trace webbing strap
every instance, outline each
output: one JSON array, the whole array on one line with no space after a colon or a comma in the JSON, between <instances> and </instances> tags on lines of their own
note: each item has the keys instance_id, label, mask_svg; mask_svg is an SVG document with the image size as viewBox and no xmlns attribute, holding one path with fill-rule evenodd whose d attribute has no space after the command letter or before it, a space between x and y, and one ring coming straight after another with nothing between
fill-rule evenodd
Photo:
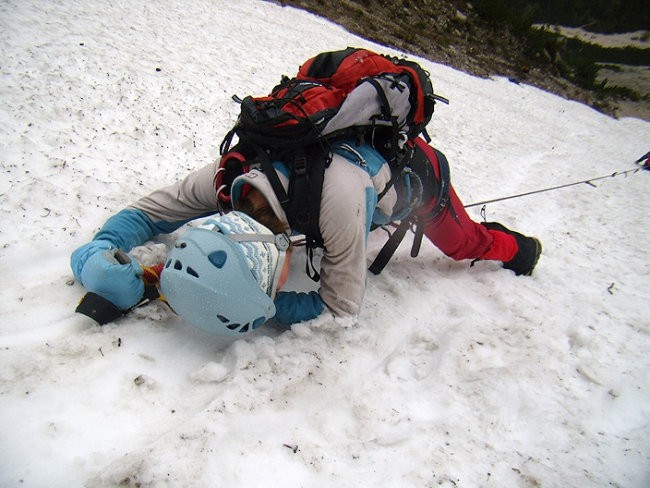
<instances>
[{"instance_id":1,"label":"webbing strap","mask_svg":"<svg viewBox=\"0 0 650 488\"><path fill-rule=\"evenodd\" d=\"M414 237L412 246L411 251L411 257L414 258L418 256L421 244L422 239L424 234L424 224L417 219L416 220L416 225Z\"/></svg>"},{"instance_id":2,"label":"webbing strap","mask_svg":"<svg viewBox=\"0 0 650 488\"><path fill-rule=\"evenodd\" d=\"M261 161L262 169L268 180L273 190L281 205L286 213L289 203L289 198L278 176L268 155L262 150Z\"/></svg>"},{"instance_id":3,"label":"webbing strap","mask_svg":"<svg viewBox=\"0 0 650 488\"><path fill-rule=\"evenodd\" d=\"M312 243L308 242L311 240L307 237L307 245L306 249L307 257L305 267L305 271L308 277L315 282L320 281L320 274L317 269L313 262L314 256L314 249L316 246Z\"/></svg>"},{"instance_id":4,"label":"webbing strap","mask_svg":"<svg viewBox=\"0 0 650 488\"><path fill-rule=\"evenodd\" d=\"M376 275L380 274L384 267L389 261L397 249L411 225L411 219L405 219L400 224L395 231L384 245L369 268L369 271Z\"/></svg>"},{"instance_id":5,"label":"webbing strap","mask_svg":"<svg viewBox=\"0 0 650 488\"><path fill-rule=\"evenodd\" d=\"M380 83L375 79L369 79L368 82L374 87L381 102L381 109L384 120L391 122L392 129L391 134L391 149L390 162L394 164L392 169L393 175L385 187L378 195L378 201L382 199L389 190L395 183L400 175L402 170L410 159L411 154L408 150L398 158L399 146L399 127L397 117L392 115L392 108L384 90Z\"/></svg>"}]
</instances>

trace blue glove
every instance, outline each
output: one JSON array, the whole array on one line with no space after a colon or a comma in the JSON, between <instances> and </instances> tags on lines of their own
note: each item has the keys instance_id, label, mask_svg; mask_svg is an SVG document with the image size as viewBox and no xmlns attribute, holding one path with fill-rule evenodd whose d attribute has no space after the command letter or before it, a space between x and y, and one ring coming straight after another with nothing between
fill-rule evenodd
<instances>
[{"instance_id":1,"label":"blue glove","mask_svg":"<svg viewBox=\"0 0 650 488\"><path fill-rule=\"evenodd\" d=\"M111 302L121 310L126 310L139 302L144 293L144 284L141 278L143 270L133 258L128 264L120 264L114 255L117 250L108 240L96 240L88 243L75 250L71 257L71 266L76 279L89 291L96 293Z\"/></svg>"},{"instance_id":2,"label":"blue glove","mask_svg":"<svg viewBox=\"0 0 650 488\"><path fill-rule=\"evenodd\" d=\"M136 261L122 265L115 258L115 253L118 249L129 250L143 243L161 233L170 233L187 221L168 222L164 221L154 222L141 210L133 208L126 208L109 218L92 241L78 248L71 256L71 267L75 277L87 289L105 298L122 310L126 310L140 301L144 292L144 285L140 277L144 273Z\"/></svg>"},{"instance_id":3,"label":"blue glove","mask_svg":"<svg viewBox=\"0 0 650 488\"><path fill-rule=\"evenodd\" d=\"M117 247L107 240L94 240L83 245L76 249L72 254L70 263L74 276L77 281L81 282L81 272L87 260L93 255L99 252Z\"/></svg>"},{"instance_id":4,"label":"blue glove","mask_svg":"<svg viewBox=\"0 0 650 488\"><path fill-rule=\"evenodd\" d=\"M313 291L309 293L287 292L278 292L274 301L276 309L276 314L273 319L283 325L288 325L299 322L310 320L319 316L325 308L325 303L317 292Z\"/></svg>"}]
</instances>

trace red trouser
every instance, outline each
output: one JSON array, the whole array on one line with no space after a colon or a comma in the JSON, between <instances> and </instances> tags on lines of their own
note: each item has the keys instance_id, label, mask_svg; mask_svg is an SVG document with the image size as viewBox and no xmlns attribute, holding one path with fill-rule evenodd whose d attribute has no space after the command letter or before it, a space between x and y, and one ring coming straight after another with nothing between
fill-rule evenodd
<instances>
[{"instance_id":1,"label":"red trouser","mask_svg":"<svg viewBox=\"0 0 650 488\"><path fill-rule=\"evenodd\" d=\"M489 230L485 227L473 221L466 212L451 183L449 189L449 203L439 215L425 225L424 233L429 240L445 254L455 260L472 259L479 259L496 260L505 262L511 260L515 255L518 248L515 238L508 234L494 230ZM440 173L437 154L424 140L417 138L416 143L426 156L434 170L435 176L439 181ZM418 213L425 215L434 207L436 202L435 198L422 206Z\"/></svg>"}]
</instances>

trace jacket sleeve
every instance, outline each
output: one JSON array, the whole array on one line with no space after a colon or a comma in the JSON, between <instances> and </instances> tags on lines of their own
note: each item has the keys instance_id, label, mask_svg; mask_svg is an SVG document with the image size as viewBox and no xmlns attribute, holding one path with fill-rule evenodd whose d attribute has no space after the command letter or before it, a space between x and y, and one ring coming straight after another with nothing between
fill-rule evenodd
<instances>
[{"instance_id":1,"label":"jacket sleeve","mask_svg":"<svg viewBox=\"0 0 650 488\"><path fill-rule=\"evenodd\" d=\"M105 223L97 234L93 237L93 241L103 240L111 243L113 247L121 249L128 252L134 247L142 244L149 240L154 236L164 232L156 225L151 220L145 213L140 210L127 208L110 217Z\"/></svg>"},{"instance_id":2,"label":"jacket sleeve","mask_svg":"<svg viewBox=\"0 0 650 488\"><path fill-rule=\"evenodd\" d=\"M325 308L325 304L320 295L313 291L308 293L292 292L278 292L274 301L276 312L274 319L281 324L288 325L313 319L319 316Z\"/></svg>"},{"instance_id":3,"label":"jacket sleeve","mask_svg":"<svg viewBox=\"0 0 650 488\"><path fill-rule=\"evenodd\" d=\"M324 241L325 249L321 263L321 284L319 292L324 302L335 316L354 316L359 313L364 296L367 270L366 243L372 212L376 203L376 194L369 176L365 171L335 156L326 173L321 200L320 223L321 233Z\"/></svg>"}]
</instances>

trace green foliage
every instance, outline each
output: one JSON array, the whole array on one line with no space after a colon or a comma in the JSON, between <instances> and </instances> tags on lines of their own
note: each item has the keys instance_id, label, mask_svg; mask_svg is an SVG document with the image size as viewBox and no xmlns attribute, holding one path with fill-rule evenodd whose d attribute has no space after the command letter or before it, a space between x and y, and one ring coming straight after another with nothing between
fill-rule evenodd
<instances>
[{"instance_id":1,"label":"green foliage","mask_svg":"<svg viewBox=\"0 0 650 488\"><path fill-rule=\"evenodd\" d=\"M650 25L650 2L635 0L475 0L474 4L478 14L488 21L507 26L522 36L526 41L526 53L529 58L543 62L546 60L551 63L560 75L578 85L602 93L616 94L628 98L639 97L632 90L606 86L595 82L600 68L598 64L603 62L650 66L650 50L628 47L621 49L607 48L586 43L573 39L566 39L547 29L531 29L533 23L543 23L572 26L587 26L593 30L608 31L631 31L639 29L647 29Z\"/></svg>"},{"instance_id":2,"label":"green foliage","mask_svg":"<svg viewBox=\"0 0 650 488\"><path fill-rule=\"evenodd\" d=\"M478 14L489 21L507 25L516 32L520 33L524 33L528 31L539 14L539 6L532 2L513 8L512 4L513 0L475 0L473 4Z\"/></svg>"},{"instance_id":3,"label":"green foliage","mask_svg":"<svg viewBox=\"0 0 650 488\"><path fill-rule=\"evenodd\" d=\"M533 14L533 22L554 24L577 27L581 26L593 31L609 33L616 32L629 32L639 30L647 30L650 25L650 3L646 0L477 0L475 5L483 15L494 20L505 20L508 24L513 24L512 17L522 17L523 21L527 15Z\"/></svg>"},{"instance_id":4,"label":"green foliage","mask_svg":"<svg viewBox=\"0 0 650 488\"><path fill-rule=\"evenodd\" d=\"M646 94L642 95L635 91L629 88L614 85L610 86L607 82L607 80L605 80L595 87L595 91L602 97L612 96L621 99L625 99L633 101L650 101L650 95Z\"/></svg>"}]
</instances>

